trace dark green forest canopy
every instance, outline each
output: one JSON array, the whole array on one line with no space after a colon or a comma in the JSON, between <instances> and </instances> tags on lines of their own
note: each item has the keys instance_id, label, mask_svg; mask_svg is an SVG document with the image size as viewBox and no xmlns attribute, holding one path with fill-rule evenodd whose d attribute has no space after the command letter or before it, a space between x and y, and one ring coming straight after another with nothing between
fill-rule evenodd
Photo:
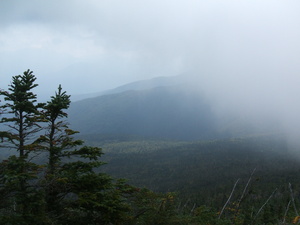
<instances>
[{"instance_id":1,"label":"dark green forest canopy","mask_svg":"<svg viewBox=\"0 0 300 225\"><path fill-rule=\"evenodd\" d=\"M32 71L28 70L21 75L14 76L8 91L1 91L0 94L5 97L1 104L1 108L5 113L1 115L1 123L8 126L1 126L0 135L1 139L0 188L0 224L159 224L163 225L170 224L286 224L296 223L299 219L300 197L300 165L297 150L291 148L283 135L258 135L219 140L193 141L173 141L166 139L148 139L140 136L124 135L106 135L92 134L80 136L77 131L72 130L67 120L67 110L71 104L69 95L60 86L48 102L38 103L33 90L37 85ZM105 156L98 145L104 149Z\"/></svg>"},{"instance_id":2,"label":"dark green forest canopy","mask_svg":"<svg viewBox=\"0 0 300 225\"><path fill-rule=\"evenodd\" d=\"M186 197L197 196L199 203L203 203L210 200L201 196L212 197L222 190L222 193L230 191L234 182L239 178L243 181L247 180L252 171L256 168L255 177L254 188L261 189L261 192L266 191L270 188L284 186L290 182L299 185L299 177L300 165L298 156L290 147L286 140L283 136L262 136L220 140L193 142L180 142L156 140L122 140L116 141L112 140L103 142L99 141L105 149L105 154L103 158L109 163L102 168L103 169L116 177L126 177L133 184L150 188L157 191L178 191L181 195ZM97 144L97 137L85 137L87 142L93 144ZM98 141L102 138L98 136Z\"/></svg>"},{"instance_id":3,"label":"dark green forest canopy","mask_svg":"<svg viewBox=\"0 0 300 225\"><path fill-rule=\"evenodd\" d=\"M115 177L123 177L128 178L130 183L142 187L146 187L156 191L166 192L170 191L177 192L181 202L188 202L189 207L204 205L219 209L223 206L229 195L235 182L239 179L231 204L238 200L244 189L252 172L254 172L247 190L247 197L243 204L245 208L250 207L259 208L275 189L277 198L273 197L270 204L277 213L282 217L290 198L289 184L293 185L293 195L300 197L300 155L296 148L290 146L285 136L281 135L259 135L240 138L192 142L181 142L162 140L145 139L136 137L121 136L105 138L100 135L81 136L89 143L94 144L101 143L105 150L104 160L108 162L101 170L111 174ZM298 198L295 203L299 208L300 202Z\"/></svg>"}]
</instances>

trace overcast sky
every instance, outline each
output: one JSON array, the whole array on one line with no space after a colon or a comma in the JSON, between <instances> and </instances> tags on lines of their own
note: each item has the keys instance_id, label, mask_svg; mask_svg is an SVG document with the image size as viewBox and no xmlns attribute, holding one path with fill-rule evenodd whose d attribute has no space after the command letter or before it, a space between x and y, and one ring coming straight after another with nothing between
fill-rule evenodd
<instances>
[{"instance_id":1,"label":"overcast sky","mask_svg":"<svg viewBox=\"0 0 300 225\"><path fill-rule=\"evenodd\" d=\"M71 94L90 93L110 89L129 82L160 76L172 76L183 74L220 102L220 106L231 104L233 108L239 105L248 111L261 107L265 113L273 111L295 119L300 115L299 99L300 90L300 0L180 0L176 1L166 0L83 0L0 0L0 87L6 89L13 75L19 74L28 69L33 70L38 79L40 94L47 96L51 95L60 83Z\"/></svg>"},{"instance_id":2,"label":"overcast sky","mask_svg":"<svg viewBox=\"0 0 300 225\"><path fill-rule=\"evenodd\" d=\"M60 82L71 93L88 93L109 89L128 82L159 76L172 76L184 73L197 75L200 81L209 77L214 82L219 82L215 79L248 82L254 78L261 79L264 84L272 79L281 79L286 76L295 81L299 81L300 37L300 2L289 0L243 0L184 0L180 1L160 0L145 1L137 0L44 0L0 0L0 69L1 87L10 81L11 76L19 74L29 68L34 71L42 88L50 93Z\"/></svg>"}]
</instances>

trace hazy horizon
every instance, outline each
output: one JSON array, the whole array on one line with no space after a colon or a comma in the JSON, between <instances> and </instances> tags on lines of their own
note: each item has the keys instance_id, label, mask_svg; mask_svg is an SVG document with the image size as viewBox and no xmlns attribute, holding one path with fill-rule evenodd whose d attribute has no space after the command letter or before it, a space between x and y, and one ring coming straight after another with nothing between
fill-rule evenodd
<instances>
[{"instance_id":1,"label":"hazy horizon","mask_svg":"<svg viewBox=\"0 0 300 225\"><path fill-rule=\"evenodd\" d=\"M232 112L259 120L269 117L282 122L287 130L297 137L300 132L300 122L298 118L300 111L299 97L300 69L300 13L300 2L293 0L240 1L236 0L228 1L217 0L207 1L202 0L176 1L155 1L150 2L131 0L125 2L120 0L86 1L64 1L12 0L8 1L0 1L0 70L1 88L6 89L12 77L28 69L34 70L39 86L36 90L43 99L53 94L59 83L71 95L93 93L114 88L134 81L163 76L174 76L186 73L186 80L205 92L216 105L216 110L220 113Z\"/></svg>"}]
</instances>

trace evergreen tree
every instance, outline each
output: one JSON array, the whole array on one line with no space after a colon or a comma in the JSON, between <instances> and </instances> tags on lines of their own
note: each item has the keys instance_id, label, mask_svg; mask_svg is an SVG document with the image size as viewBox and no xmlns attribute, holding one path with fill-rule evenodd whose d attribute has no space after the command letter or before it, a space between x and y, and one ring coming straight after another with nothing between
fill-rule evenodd
<instances>
[{"instance_id":1,"label":"evergreen tree","mask_svg":"<svg viewBox=\"0 0 300 225\"><path fill-rule=\"evenodd\" d=\"M61 160L63 156L63 151L72 147L82 144L82 141L73 141L71 137L71 131L68 127L67 123L63 120L68 115L62 110L68 109L70 102L70 96L65 93L67 92L63 92L60 84L58 90L52 98L44 107L43 114L44 121L48 124L46 128L46 133L38 138L36 142L44 150L46 150L48 157L45 174L44 184L45 188L45 199L47 206L48 213L59 209L57 204L62 197L64 192L68 193L69 189L67 188L61 188L66 186L64 181L62 184L59 180L63 181L58 176L61 169Z\"/></svg>"},{"instance_id":2,"label":"evergreen tree","mask_svg":"<svg viewBox=\"0 0 300 225\"><path fill-rule=\"evenodd\" d=\"M127 185L121 180L114 183L111 177L106 174L97 172L97 168L104 164L100 160L102 153L102 149L97 147L83 146L83 141L74 139L74 134L79 133L70 129L68 123L64 120L68 117L66 111L70 105L70 96L63 92L60 84L58 90L45 105L43 114L44 120L48 124L46 133L39 138L36 142L37 145L42 146L48 155L47 166L45 173L45 177L42 182L45 192L45 199L47 207L47 213L53 223L57 223L59 218L59 224L105 224L114 221L124 220L124 214L129 210L129 206L125 201L124 195L134 191L135 189Z\"/></svg>"},{"instance_id":3,"label":"evergreen tree","mask_svg":"<svg viewBox=\"0 0 300 225\"><path fill-rule=\"evenodd\" d=\"M151 201L149 206L145 206L145 201L148 197L145 193L134 187L127 184L121 179L115 181L108 174L100 172L100 168L104 163L100 161L102 154L102 148L87 146L83 146L83 141L74 139L76 132L69 128L69 124L65 121L68 116L66 112L70 105L70 96L65 93L59 84L58 90L46 104L36 104L36 96L31 90L38 85L34 83L36 79L31 70L26 70L23 75L14 76L8 91L1 91L0 93L4 98L5 104L0 107L8 116L1 118L1 122L7 125L8 129L0 131L0 139L4 147L15 151L13 155L0 163L0 224L104 224L130 224L150 218L156 217L156 210L151 210L155 215L143 217L144 213L153 209ZM159 209L163 208L159 221L167 214L174 215L169 210L165 210L167 205L164 199L154 197L154 201L159 202ZM33 153L41 154L39 164L32 162ZM42 125L46 123L44 135L41 133ZM171 201L173 196L165 198ZM41 162L46 158L46 163Z\"/></svg>"},{"instance_id":4,"label":"evergreen tree","mask_svg":"<svg viewBox=\"0 0 300 225\"><path fill-rule=\"evenodd\" d=\"M1 183L1 187L2 199L5 204L1 206L10 209L9 212L20 219L20 221L24 221L29 218L29 220L32 219L31 215L35 214L34 218L37 218L36 213L40 211L36 207L36 198L40 193L38 189L36 189L34 181L40 167L34 163L30 162L29 157L30 153L34 153L38 148L38 147L33 140L36 133L42 129L38 122L41 122L40 111L41 104L37 104L36 95L31 90L38 86L35 82L36 78L32 71L28 70L21 75L13 76L8 91L1 91L0 95L4 97L5 104L1 106L1 108L6 116L1 118L0 122L5 124L8 128L8 130L0 132L1 139L4 144L1 146L11 150L12 151L16 150L14 155L2 162L0 167L1 173L0 181ZM6 213L4 220L10 220Z\"/></svg>"},{"instance_id":5,"label":"evergreen tree","mask_svg":"<svg viewBox=\"0 0 300 225\"><path fill-rule=\"evenodd\" d=\"M36 104L37 100L37 96L31 90L38 86L35 82L36 78L32 71L28 70L21 75L13 76L9 91L0 91L0 95L4 96L4 100L7 104L2 105L1 108L8 116L2 118L0 122L6 124L10 128L9 131L1 132L1 137L7 139L11 145L7 147L18 149L19 157L27 158L29 154L35 148L32 144L27 142L28 140L32 140L32 136L38 132L41 128L38 122L40 122L40 114L39 109L41 106L41 104Z\"/></svg>"}]
</instances>

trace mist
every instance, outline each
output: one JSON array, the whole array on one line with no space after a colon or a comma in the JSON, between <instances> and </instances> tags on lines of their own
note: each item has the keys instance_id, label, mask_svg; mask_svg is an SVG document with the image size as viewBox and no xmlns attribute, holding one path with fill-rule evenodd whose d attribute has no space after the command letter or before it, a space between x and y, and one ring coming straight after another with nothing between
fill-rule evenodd
<instances>
[{"instance_id":1,"label":"mist","mask_svg":"<svg viewBox=\"0 0 300 225\"><path fill-rule=\"evenodd\" d=\"M299 95L300 69L300 28L300 2L291 0L285 1L274 0L232 1L215 0L211 1L159 1L143 2L135 0L125 1L72 1L72 5L66 1L41 2L36 0L25 1L14 0L0 2L0 26L2 30L0 37L0 70L1 88L6 89L12 76L21 73L29 68L36 74L39 85L38 92L44 98L53 94L59 84L72 95L98 92L116 87L133 81L162 76L173 76L184 74L186 82L199 89L213 102L214 111L220 115L233 113L257 124L269 119L278 122L289 135L296 141L299 135L300 123L298 117L300 113Z\"/></svg>"}]
</instances>

